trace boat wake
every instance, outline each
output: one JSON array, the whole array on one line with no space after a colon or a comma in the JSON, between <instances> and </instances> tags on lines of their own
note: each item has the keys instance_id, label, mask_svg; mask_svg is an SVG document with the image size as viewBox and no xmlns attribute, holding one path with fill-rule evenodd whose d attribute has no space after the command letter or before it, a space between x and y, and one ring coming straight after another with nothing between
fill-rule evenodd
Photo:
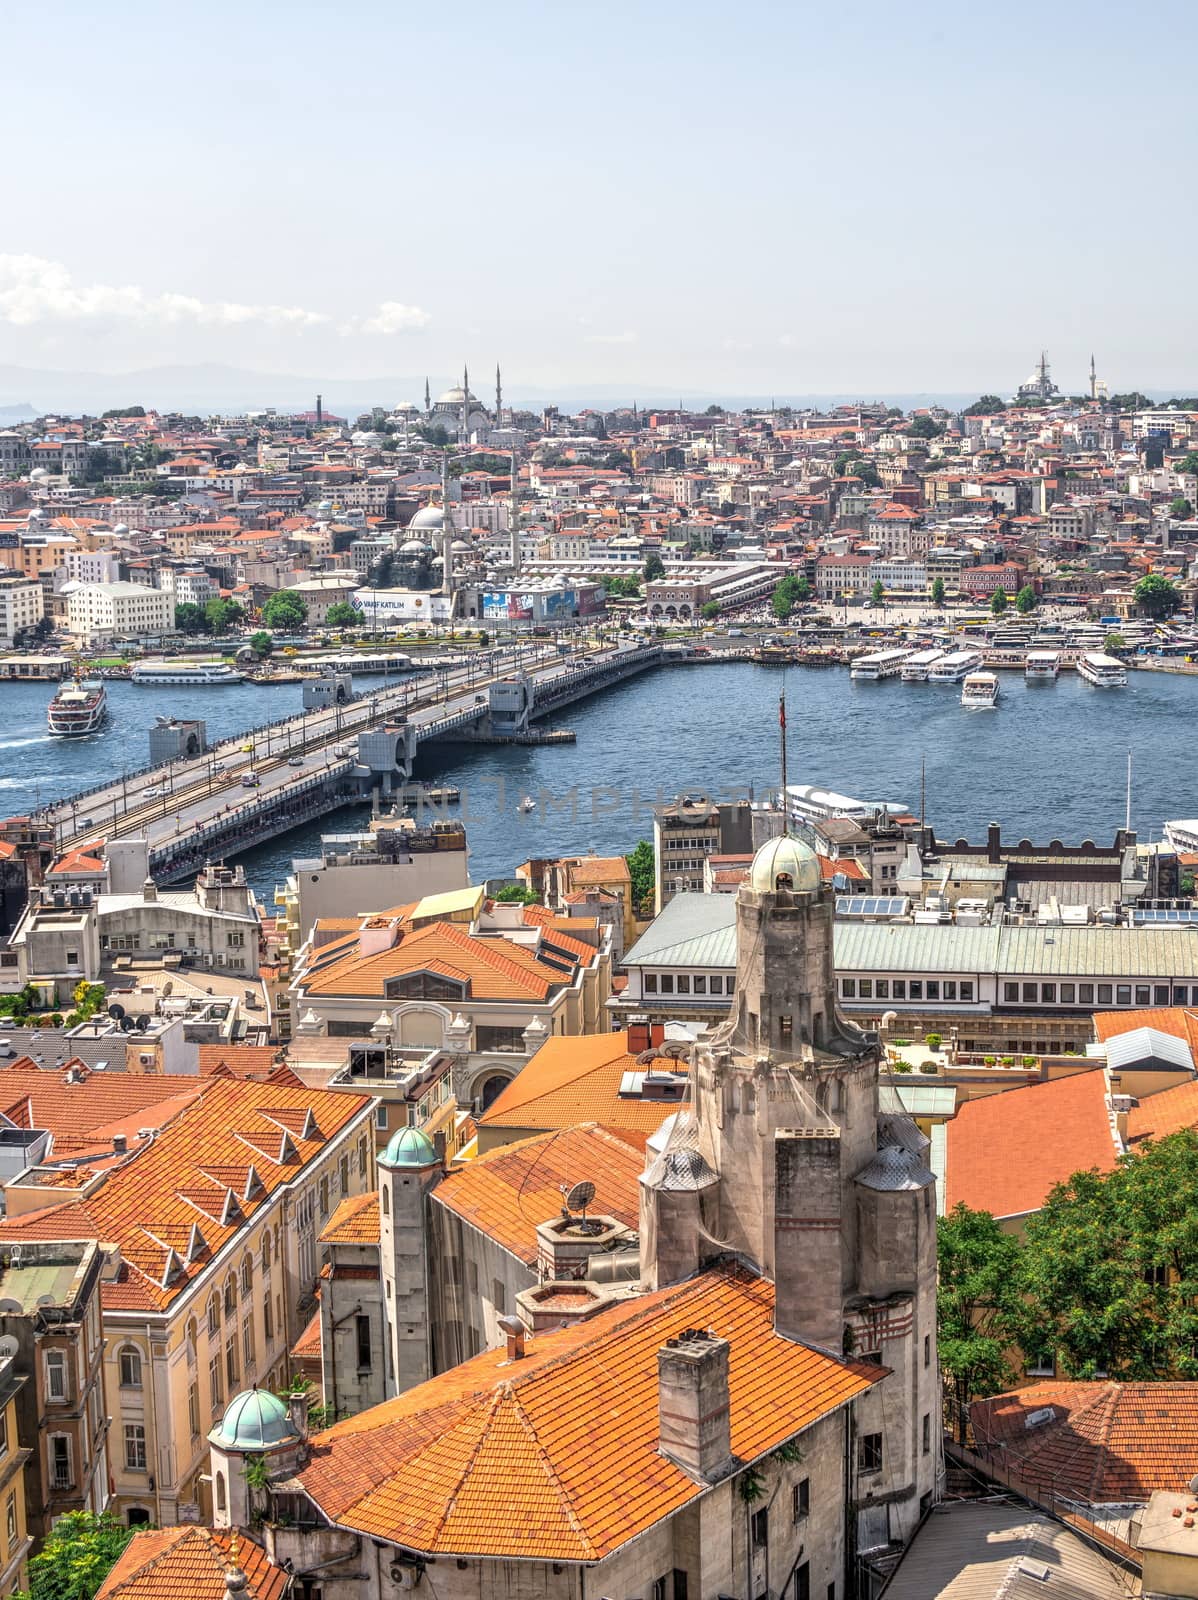
<instances>
[{"instance_id":1,"label":"boat wake","mask_svg":"<svg viewBox=\"0 0 1198 1600\"><path fill-rule=\"evenodd\" d=\"M0 750L6 750L19 749L54 742L49 735L40 735L4 741L0 741Z\"/></svg>"}]
</instances>

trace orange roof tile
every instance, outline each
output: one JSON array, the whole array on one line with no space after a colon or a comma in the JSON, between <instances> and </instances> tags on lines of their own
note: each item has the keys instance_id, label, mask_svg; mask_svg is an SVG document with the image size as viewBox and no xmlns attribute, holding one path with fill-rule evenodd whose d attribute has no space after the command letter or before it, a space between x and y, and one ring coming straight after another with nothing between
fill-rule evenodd
<instances>
[{"instance_id":1,"label":"orange roof tile","mask_svg":"<svg viewBox=\"0 0 1198 1600\"><path fill-rule=\"evenodd\" d=\"M1109 1171L1115 1167L1117 1152L1108 1112L1105 1072L1101 1068L964 1102L947 1126L946 1203L950 1209L960 1202L998 1217L1017 1217L1039 1210L1051 1189L1079 1170Z\"/></svg>"},{"instance_id":2,"label":"orange roof tile","mask_svg":"<svg viewBox=\"0 0 1198 1600\"><path fill-rule=\"evenodd\" d=\"M292 1346L291 1355L297 1359L322 1359L321 1315L319 1307Z\"/></svg>"},{"instance_id":3,"label":"orange roof tile","mask_svg":"<svg viewBox=\"0 0 1198 1600\"><path fill-rule=\"evenodd\" d=\"M198 1045L198 1069L201 1076L211 1075L221 1066L231 1076L239 1078L267 1079L281 1063L279 1046L231 1045L227 1043ZM299 1079L292 1076L293 1086L301 1086Z\"/></svg>"},{"instance_id":4,"label":"orange roof tile","mask_svg":"<svg viewBox=\"0 0 1198 1600\"><path fill-rule=\"evenodd\" d=\"M481 1155L450 1174L434 1189L435 1199L530 1266L537 1258L536 1226L559 1216L564 1191L583 1177L594 1182L597 1190L589 1208L593 1214L611 1215L628 1228L636 1230L639 1216L638 1178L645 1164L642 1156L624 1139L591 1123L517 1141Z\"/></svg>"},{"instance_id":5,"label":"orange roof tile","mask_svg":"<svg viewBox=\"0 0 1198 1600\"><path fill-rule=\"evenodd\" d=\"M248 1580L239 1593L246 1600L281 1600L290 1588L290 1575L271 1563L265 1551L245 1534L186 1525L135 1533L96 1593L96 1600L227 1600L226 1574L233 1565L232 1556L236 1537L237 1564Z\"/></svg>"},{"instance_id":6,"label":"orange roof tile","mask_svg":"<svg viewBox=\"0 0 1198 1600\"><path fill-rule=\"evenodd\" d=\"M1139 1101L1128 1113L1127 1135L1128 1142L1133 1144L1151 1138L1161 1138L1181 1130L1198 1127L1198 1079L1191 1079Z\"/></svg>"},{"instance_id":7,"label":"orange roof tile","mask_svg":"<svg viewBox=\"0 0 1198 1600\"><path fill-rule=\"evenodd\" d=\"M1180 1038L1188 1044L1193 1055L1198 1059L1198 1012L1182 1007L1164 1007L1124 1011L1109 1011L1096 1013L1093 1018L1097 1041L1104 1042L1115 1036L1146 1027Z\"/></svg>"},{"instance_id":8,"label":"orange roof tile","mask_svg":"<svg viewBox=\"0 0 1198 1600\"><path fill-rule=\"evenodd\" d=\"M978 1444L1000 1449L1002 1464L1034 1488L1052 1487L1056 1493L1092 1504L1145 1502L1154 1489L1186 1492L1198 1454L1198 1382L1061 1382L1049 1381L972 1403L970 1413ZM1029 1413L1051 1407L1054 1418L1028 1429Z\"/></svg>"},{"instance_id":9,"label":"orange roof tile","mask_svg":"<svg viewBox=\"0 0 1198 1600\"><path fill-rule=\"evenodd\" d=\"M481 1128L561 1129L591 1122L646 1138L678 1107L675 1103L619 1097L622 1075L636 1068L636 1058L628 1052L626 1033L614 1032L580 1037L551 1036L478 1120Z\"/></svg>"},{"instance_id":10,"label":"orange roof tile","mask_svg":"<svg viewBox=\"0 0 1198 1600\"><path fill-rule=\"evenodd\" d=\"M379 1198L377 1190L360 1195L348 1197L340 1202L319 1237L321 1243L366 1244L378 1244L380 1239Z\"/></svg>"},{"instance_id":11,"label":"orange roof tile","mask_svg":"<svg viewBox=\"0 0 1198 1600\"><path fill-rule=\"evenodd\" d=\"M731 1446L738 1458L751 1463L868 1389L885 1370L847 1363L774 1333L772 1283L731 1269L710 1271L684 1283L613 1307L576 1327L540 1335L518 1363L501 1350L486 1353L313 1437L311 1461L295 1476L321 1511L340 1524L421 1552L564 1561L598 1560L707 1491L658 1451L658 1351L668 1339L699 1326L730 1340Z\"/></svg>"},{"instance_id":12,"label":"orange roof tile","mask_svg":"<svg viewBox=\"0 0 1198 1600\"><path fill-rule=\"evenodd\" d=\"M6 1240L95 1238L121 1245L122 1265L117 1279L102 1286L102 1305L111 1310L164 1310L201 1275L223 1247L281 1185L293 1183L309 1163L324 1153L327 1142L372 1105L366 1096L212 1077L199 1081L197 1097L155 1139L111 1171L87 1199L0 1220L0 1236ZM193 1228L198 1228L204 1245L188 1260ZM126 1085L141 1082L121 1075Z\"/></svg>"},{"instance_id":13,"label":"orange roof tile","mask_svg":"<svg viewBox=\"0 0 1198 1600\"><path fill-rule=\"evenodd\" d=\"M0 1113L23 1128L42 1128L52 1133L51 1159L104 1147L110 1151L113 1134L125 1133L134 1145L140 1128L161 1128L175 1118L202 1093L202 1084L188 1075L151 1075L95 1072L79 1061L68 1062L54 1072L39 1068L26 1056L0 1071Z\"/></svg>"}]
</instances>

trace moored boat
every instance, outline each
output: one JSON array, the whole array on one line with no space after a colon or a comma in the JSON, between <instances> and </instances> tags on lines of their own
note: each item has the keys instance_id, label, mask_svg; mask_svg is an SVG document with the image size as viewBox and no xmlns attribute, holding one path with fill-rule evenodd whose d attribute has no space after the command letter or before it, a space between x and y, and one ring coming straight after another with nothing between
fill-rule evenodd
<instances>
[{"instance_id":1,"label":"moored boat","mask_svg":"<svg viewBox=\"0 0 1198 1600\"><path fill-rule=\"evenodd\" d=\"M99 730L107 717L107 694L103 681L76 679L61 687L49 704L47 711L47 724L50 734L61 737L83 737Z\"/></svg>"}]
</instances>

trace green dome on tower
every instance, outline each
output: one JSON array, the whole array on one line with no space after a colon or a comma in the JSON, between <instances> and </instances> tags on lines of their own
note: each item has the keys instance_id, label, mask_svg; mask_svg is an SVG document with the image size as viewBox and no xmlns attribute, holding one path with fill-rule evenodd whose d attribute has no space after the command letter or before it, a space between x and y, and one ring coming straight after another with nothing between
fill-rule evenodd
<instances>
[{"instance_id":1,"label":"green dome on tower","mask_svg":"<svg viewBox=\"0 0 1198 1600\"><path fill-rule=\"evenodd\" d=\"M378 1158L379 1164L391 1168L423 1168L438 1163L439 1159L436 1149L427 1135L417 1128L407 1126L398 1130L391 1138L385 1150Z\"/></svg>"},{"instance_id":2,"label":"green dome on tower","mask_svg":"<svg viewBox=\"0 0 1198 1600\"><path fill-rule=\"evenodd\" d=\"M230 1401L219 1424L208 1437L219 1447L236 1451L263 1451L300 1440L288 1406L269 1390L255 1388L239 1393Z\"/></svg>"}]
</instances>

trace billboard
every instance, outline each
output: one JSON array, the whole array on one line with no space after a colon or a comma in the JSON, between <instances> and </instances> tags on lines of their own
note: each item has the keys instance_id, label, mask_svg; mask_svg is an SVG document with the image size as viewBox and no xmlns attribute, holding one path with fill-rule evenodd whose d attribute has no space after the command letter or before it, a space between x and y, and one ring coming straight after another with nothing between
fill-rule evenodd
<instances>
[{"instance_id":1,"label":"billboard","mask_svg":"<svg viewBox=\"0 0 1198 1600\"><path fill-rule=\"evenodd\" d=\"M404 589L378 589L363 587L354 591L351 602L362 614L367 624L385 627L401 623L428 624L451 621L451 598L434 591L419 591Z\"/></svg>"}]
</instances>

